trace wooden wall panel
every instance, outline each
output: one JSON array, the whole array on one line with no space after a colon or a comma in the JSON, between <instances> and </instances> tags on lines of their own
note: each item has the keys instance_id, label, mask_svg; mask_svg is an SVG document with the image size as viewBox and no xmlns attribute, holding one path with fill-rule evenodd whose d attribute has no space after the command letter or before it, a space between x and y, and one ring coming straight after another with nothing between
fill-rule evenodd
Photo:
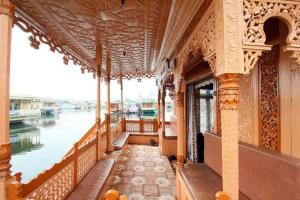
<instances>
[{"instance_id":1,"label":"wooden wall panel","mask_svg":"<svg viewBox=\"0 0 300 200\"><path fill-rule=\"evenodd\" d=\"M279 87L279 56L280 49L278 45L275 45L270 52L265 52L262 56L258 63L259 69L259 124L260 139L259 144L262 148L263 147L272 151L280 151L280 117Z\"/></svg>"}]
</instances>

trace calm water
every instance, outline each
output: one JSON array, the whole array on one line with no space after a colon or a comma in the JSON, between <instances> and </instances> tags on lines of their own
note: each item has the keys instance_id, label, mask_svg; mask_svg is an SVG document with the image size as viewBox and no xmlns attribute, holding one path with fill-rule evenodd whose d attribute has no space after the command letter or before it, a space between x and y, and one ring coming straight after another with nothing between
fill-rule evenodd
<instances>
[{"instance_id":1,"label":"calm water","mask_svg":"<svg viewBox=\"0 0 300 200\"><path fill-rule=\"evenodd\" d=\"M91 111L63 111L58 117L46 118L42 118L37 120L27 121L25 125L24 124L14 125L11 129L11 139L13 151L13 154L11 162L12 166L12 175L18 172L22 172L22 182L27 182L45 170L50 168L55 163L60 162L64 155L72 148L73 144L81 138L89 129L93 124L95 120L95 110ZM125 118L136 119L140 117L136 115L130 115ZM166 112L166 119L168 120L170 114Z\"/></svg>"},{"instance_id":2,"label":"calm water","mask_svg":"<svg viewBox=\"0 0 300 200\"><path fill-rule=\"evenodd\" d=\"M28 129L17 133L11 133L11 139L13 150L13 154L11 162L12 164L12 173L22 172L22 178L23 182L27 182L46 169L50 168L53 164L60 161L64 155L68 152L75 142L79 140L83 134L85 134L93 124L95 120L95 111L69 111L61 113L58 117L52 118L45 118L25 123L34 126L32 127L25 127Z\"/></svg>"}]
</instances>

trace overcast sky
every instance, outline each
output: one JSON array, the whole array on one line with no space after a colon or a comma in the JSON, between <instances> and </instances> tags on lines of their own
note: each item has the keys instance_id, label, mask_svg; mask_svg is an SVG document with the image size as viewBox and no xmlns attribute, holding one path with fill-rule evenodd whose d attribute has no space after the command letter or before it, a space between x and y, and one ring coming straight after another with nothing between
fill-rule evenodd
<instances>
[{"instance_id":1,"label":"overcast sky","mask_svg":"<svg viewBox=\"0 0 300 200\"><path fill-rule=\"evenodd\" d=\"M41 43L39 51L31 47L28 39L29 34L25 33L16 26L14 26L12 39L10 91L11 95L26 95L49 98L77 100L96 100L96 81L90 73L81 74L80 67L75 65L70 61L68 66L63 64L62 55L58 53L54 53L50 51L48 46ZM146 98L152 98L156 99L157 95L157 89L155 85L155 79L143 79L141 83L138 83L135 79L130 81L126 80L124 82L124 98L137 99L142 96ZM120 98L120 85L115 81L111 81L111 99L116 100ZM107 92L105 83L101 82L101 97L105 102Z\"/></svg>"}]
</instances>

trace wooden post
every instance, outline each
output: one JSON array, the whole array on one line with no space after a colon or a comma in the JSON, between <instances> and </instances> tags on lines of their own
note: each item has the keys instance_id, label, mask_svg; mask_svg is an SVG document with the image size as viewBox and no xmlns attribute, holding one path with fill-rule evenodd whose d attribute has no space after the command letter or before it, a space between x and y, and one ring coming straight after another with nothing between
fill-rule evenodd
<instances>
[{"instance_id":1,"label":"wooden post","mask_svg":"<svg viewBox=\"0 0 300 200\"><path fill-rule=\"evenodd\" d=\"M10 102L9 98L10 74L10 64L11 42L11 34L12 30L15 7L11 1L7 0L1 0L0 3L0 199L6 199L6 188L11 176L10 171L11 163L10 165L11 153L11 146L9 138L9 108Z\"/></svg>"},{"instance_id":2,"label":"wooden post","mask_svg":"<svg viewBox=\"0 0 300 200\"><path fill-rule=\"evenodd\" d=\"M123 124L122 131L125 132L126 132L126 120L124 116L123 119Z\"/></svg>"},{"instance_id":3,"label":"wooden post","mask_svg":"<svg viewBox=\"0 0 300 200\"><path fill-rule=\"evenodd\" d=\"M239 199L239 175L238 152L238 113L239 97L239 93L238 89L239 87L239 74L225 74L220 76L219 97L221 113L222 144L222 171L223 191L229 195L230 199L235 200Z\"/></svg>"},{"instance_id":4,"label":"wooden post","mask_svg":"<svg viewBox=\"0 0 300 200\"><path fill-rule=\"evenodd\" d=\"M110 81L111 63L110 52L107 48L106 57L106 71L107 75L106 79L107 85L107 140L107 151L110 152L114 151L114 148L112 144L112 137L110 129L110 114L111 110L110 99Z\"/></svg>"},{"instance_id":5,"label":"wooden post","mask_svg":"<svg viewBox=\"0 0 300 200\"><path fill-rule=\"evenodd\" d=\"M78 143L77 141L74 145L74 171L73 182L73 186L74 188L77 184L78 170L77 171L78 167Z\"/></svg>"},{"instance_id":6,"label":"wooden post","mask_svg":"<svg viewBox=\"0 0 300 200\"><path fill-rule=\"evenodd\" d=\"M100 136L99 138L100 131L97 131L96 134L96 160L100 160L101 159L100 156L100 151L99 153L100 149L100 144L99 140Z\"/></svg>"},{"instance_id":7,"label":"wooden post","mask_svg":"<svg viewBox=\"0 0 300 200\"><path fill-rule=\"evenodd\" d=\"M182 92L177 92L176 95L176 104L175 104L177 112L176 130L177 138L177 157L176 176L176 196L179 197L180 195L180 185L179 176L180 169L182 169L184 165L184 142L185 144L184 137L184 93Z\"/></svg>"},{"instance_id":8,"label":"wooden post","mask_svg":"<svg viewBox=\"0 0 300 200\"><path fill-rule=\"evenodd\" d=\"M184 93L182 92L177 92L176 95L176 101L177 119L176 123L177 131L176 129L177 135L177 168L180 169L183 167L184 163L184 142L183 138L184 128Z\"/></svg>"},{"instance_id":9,"label":"wooden post","mask_svg":"<svg viewBox=\"0 0 300 200\"><path fill-rule=\"evenodd\" d=\"M145 132L144 131L144 121L142 117L139 122L140 132L141 133Z\"/></svg>"},{"instance_id":10,"label":"wooden post","mask_svg":"<svg viewBox=\"0 0 300 200\"><path fill-rule=\"evenodd\" d=\"M121 73L120 78L120 82L121 96L121 118L123 118L124 110L123 94L123 78Z\"/></svg>"},{"instance_id":11,"label":"wooden post","mask_svg":"<svg viewBox=\"0 0 300 200\"><path fill-rule=\"evenodd\" d=\"M161 104L160 106L161 101L160 103L161 99L161 96L160 91L159 89L158 96L157 108L158 116L157 114L157 119L158 129L160 126L160 121L161 115L160 117L161 111L160 110Z\"/></svg>"},{"instance_id":12,"label":"wooden post","mask_svg":"<svg viewBox=\"0 0 300 200\"><path fill-rule=\"evenodd\" d=\"M97 93L96 112L96 119L97 131L96 136L97 142L96 140L97 146L96 145L97 153L96 151L97 156L97 160L100 160L103 156L100 151L101 147L100 148L101 142L99 141L101 137L99 137L101 125L101 76L102 58L102 48L101 44L97 43L96 48L96 56L95 60L97 67ZM96 39L99 40L99 38Z\"/></svg>"},{"instance_id":13,"label":"wooden post","mask_svg":"<svg viewBox=\"0 0 300 200\"><path fill-rule=\"evenodd\" d=\"M165 137L165 97L164 93L166 92L163 92L162 99L161 98L162 102L162 136Z\"/></svg>"}]
</instances>

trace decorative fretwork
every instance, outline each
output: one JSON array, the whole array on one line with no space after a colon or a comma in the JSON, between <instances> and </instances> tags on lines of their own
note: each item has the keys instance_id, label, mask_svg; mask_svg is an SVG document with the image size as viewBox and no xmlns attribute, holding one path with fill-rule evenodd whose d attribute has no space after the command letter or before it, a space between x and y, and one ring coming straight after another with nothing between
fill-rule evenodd
<instances>
[{"instance_id":1,"label":"decorative fretwork","mask_svg":"<svg viewBox=\"0 0 300 200\"><path fill-rule=\"evenodd\" d=\"M139 121L126 120L126 131L131 132L139 132L140 130L140 125Z\"/></svg>"},{"instance_id":2,"label":"decorative fretwork","mask_svg":"<svg viewBox=\"0 0 300 200\"><path fill-rule=\"evenodd\" d=\"M111 56L112 70L111 75L113 79L118 78L120 65L122 66L122 73L128 75L128 78L136 77L135 70L141 71L142 76L148 77L151 72L151 68L154 64L156 55L160 47L160 41L164 35L159 33L168 18L164 16L169 7L167 1L160 0L142 1L138 0L130 1L125 1L124 6L118 1L107 0L95 1L83 1L41 0L29 1L15 0L14 2L19 9L19 14L24 19L28 18L32 24L37 24L44 29L48 36L55 40L51 40L55 45L60 44L64 47L66 46L90 64L88 68L97 76L97 70L93 63L96 56L96 44L99 42L103 45L103 63L105 63L105 54L108 47L111 51ZM33 36L32 44L37 47L40 40ZM67 62L68 58L63 58ZM99 38L101 41L95 41Z\"/></svg>"},{"instance_id":3,"label":"decorative fretwork","mask_svg":"<svg viewBox=\"0 0 300 200\"><path fill-rule=\"evenodd\" d=\"M74 166L74 162L71 162L67 165L47 181L38 188L28 195L26 199L34 199L53 200L61 200L65 199L72 190L73 188L73 182Z\"/></svg>"},{"instance_id":4,"label":"decorative fretwork","mask_svg":"<svg viewBox=\"0 0 300 200\"><path fill-rule=\"evenodd\" d=\"M216 68L215 63L215 13L214 6L210 5L205 14L197 25L197 26L193 33L187 41L186 39L186 44L183 46L178 55L178 70L176 74L176 82L175 80L176 87L176 91L180 90L179 89L178 84L180 84L182 74L184 65L187 62L190 55L196 55L198 54L203 56L205 60L209 63L212 71L214 74Z\"/></svg>"},{"instance_id":5,"label":"decorative fretwork","mask_svg":"<svg viewBox=\"0 0 300 200\"><path fill-rule=\"evenodd\" d=\"M247 74L252 70L254 66L257 62L263 51L270 50L270 46L265 45L266 37L264 30L264 24L266 20L272 17L278 17L285 21L289 27L289 35L287 39L288 48L285 49L292 52L292 58L295 62L297 66L300 66L300 48L299 49L300 41L300 2L298 1L284 0L286 1L278 0L243 0L244 30L243 45L244 43L244 60L245 62L244 73Z\"/></svg>"},{"instance_id":6,"label":"decorative fretwork","mask_svg":"<svg viewBox=\"0 0 300 200\"><path fill-rule=\"evenodd\" d=\"M155 132L155 130L153 129L155 129L154 125L152 121L144 121L144 132Z\"/></svg>"},{"instance_id":7,"label":"decorative fretwork","mask_svg":"<svg viewBox=\"0 0 300 200\"><path fill-rule=\"evenodd\" d=\"M292 31L289 36L288 41L289 44L296 44L300 45L300 4L298 1L284 0L286 1L280 0L244 0L244 19L245 25L244 38L243 40L245 44L249 43L264 44L266 37L263 29L264 23L268 18L276 16L282 18L293 26Z\"/></svg>"},{"instance_id":8,"label":"decorative fretwork","mask_svg":"<svg viewBox=\"0 0 300 200\"><path fill-rule=\"evenodd\" d=\"M280 151L280 114L279 105L280 107L279 98L279 57L280 47L277 45L272 48L272 51L263 53L261 58L258 62L260 76L259 83L259 119L260 139L259 144L263 147L268 149L272 151Z\"/></svg>"},{"instance_id":9,"label":"decorative fretwork","mask_svg":"<svg viewBox=\"0 0 300 200\"><path fill-rule=\"evenodd\" d=\"M96 162L97 158L96 157L96 145L93 145L93 146L79 156L78 159L77 177L77 180L80 181L84 176L92 167Z\"/></svg>"}]
</instances>

